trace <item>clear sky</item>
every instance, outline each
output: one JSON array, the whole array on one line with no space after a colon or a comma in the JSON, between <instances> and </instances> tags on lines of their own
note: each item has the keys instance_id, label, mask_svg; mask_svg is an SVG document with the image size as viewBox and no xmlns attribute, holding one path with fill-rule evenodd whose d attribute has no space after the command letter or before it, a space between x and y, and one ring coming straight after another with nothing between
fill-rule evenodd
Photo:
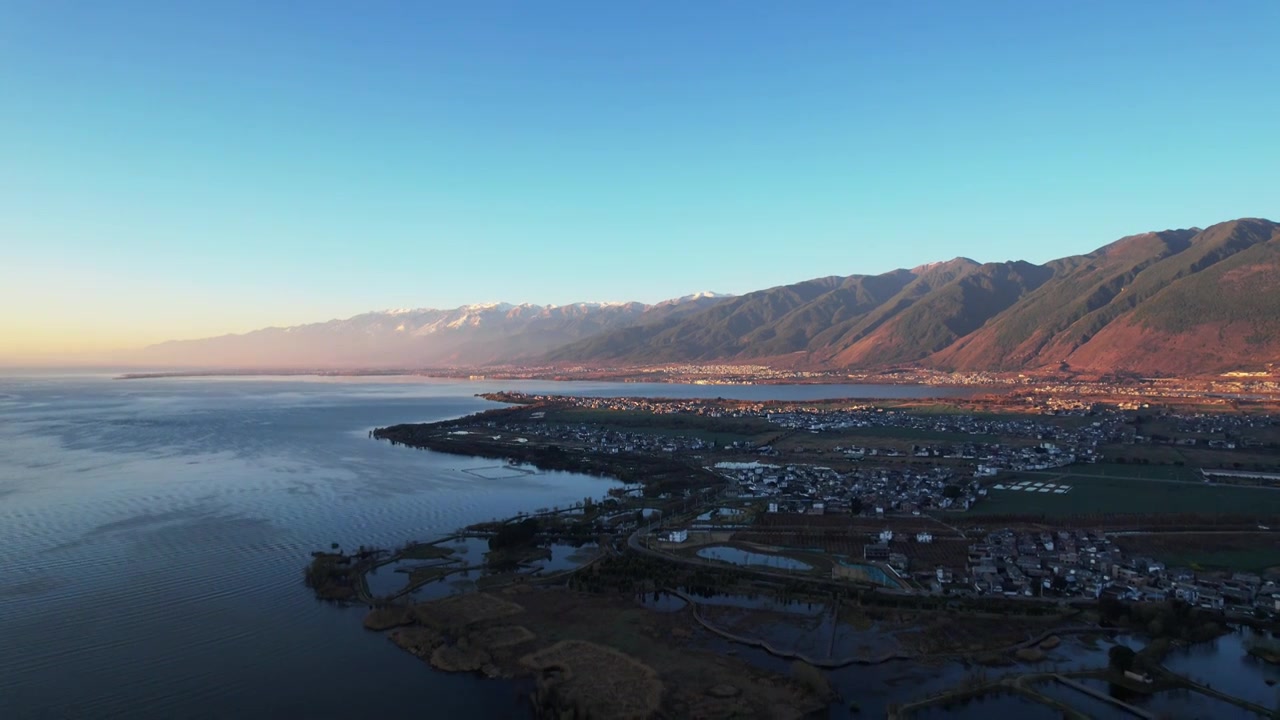
<instances>
[{"instance_id":1,"label":"clear sky","mask_svg":"<svg viewBox=\"0 0 1280 720\"><path fill-rule=\"evenodd\" d=\"M340 317L385 307L448 307L479 301L657 300L701 290L740 292L823 275L869 273L963 255L980 260L1045 259L1089 250L1125 234L1253 216L1280 217L1280 1L1201 2L625 2L173 2L6 0L0 3L0 359L36 358Z\"/></svg>"}]
</instances>

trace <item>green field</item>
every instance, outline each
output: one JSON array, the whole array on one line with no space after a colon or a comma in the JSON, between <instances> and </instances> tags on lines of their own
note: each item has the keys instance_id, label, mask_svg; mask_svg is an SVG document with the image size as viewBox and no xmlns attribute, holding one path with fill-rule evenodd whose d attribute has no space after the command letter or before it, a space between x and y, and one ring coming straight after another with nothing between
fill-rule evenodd
<instances>
[{"instance_id":1,"label":"green field","mask_svg":"<svg viewBox=\"0 0 1280 720\"><path fill-rule=\"evenodd\" d=\"M1177 466L1194 469L1202 467L1236 469L1248 469L1270 471L1280 468L1280 452L1263 449L1237 450L1213 449L1202 445L1193 447L1165 445L1107 445L1100 449L1106 458L1114 460L1123 459L1128 462L1115 464L1132 468L1151 467L1162 465Z\"/></svg>"},{"instance_id":2,"label":"green field","mask_svg":"<svg viewBox=\"0 0 1280 720\"><path fill-rule=\"evenodd\" d=\"M658 414L641 411L594 409L568 409L547 411L546 423L565 425L589 425L613 431L659 436L682 436L722 444L738 441L759 441L775 436L781 432L781 428L762 419L725 417L719 418L688 414Z\"/></svg>"},{"instance_id":3,"label":"green field","mask_svg":"<svg viewBox=\"0 0 1280 720\"><path fill-rule=\"evenodd\" d=\"M913 441L927 441L961 443L1001 443L1007 440L994 435L947 432L924 429L889 427L857 427L853 428L845 428L825 434L825 436L836 439L847 438L880 438ZM1018 440L1008 440L1009 444L1018 444Z\"/></svg>"},{"instance_id":4,"label":"green field","mask_svg":"<svg viewBox=\"0 0 1280 720\"><path fill-rule=\"evenodd\" d=\"M1154 465L1114 463L1101 462L1094 464L1078 464L1064 468L1065 472L1078 477L1095 477L1131 479L1179 480L1198 483L1203 482L1198 467L1167 465ZM1035 475L1037 480L1044 479L1040 476L1051 476L1063 474L1063 471L1046 471L1039 473L1022 473L1027 479Z\"/></svg>"},{"instance_id":5,"label":"green field","mask_svg":"<svg viewBox=\"0 0 1280 720\"><path fill-rule=\"evenodd\" d=\"M1237 571L1262 573L1272 568L1280 567L1280 548L1270 547L1262 547L1254 549L1211 550L1170 553L1157 553L1155 558L1171 567L1185 567L1195 569Z\"/></svg>"},{"instance_id":6,"label":"green field","mask_svg":"<svg viewBox=\"0 0 1280 720\"><path fill-rule=\"evenodd\" d=\"M1086 466L1087 476L1070 473L1021 473L1016 476L1002 477L999 484L1030 480L1069 485L1072 490L1064 494L989 489L988 495L970 510L971 515L1027 514L1057 517L1103 513L1148 514L1177 513L1200 514L1280 514L1280 490L1262 488L1216 485L1202 483L1120 477L1097 477L1094 469L1099 466Z\"/></svg>"},{"instance_id":7,"label":"green field","mask_svg":"<svg viewBox=\"0 0 1280 720\"><path fill-rule=\"evenodd\" d=\"M1247 532L1249 531L1204 533L1186 532L1144 533L1115 538L1116 542L1125 552L1140 556L1148 556L1164 562L1171 567L1183 567L1195 570L1219 570L1261 572L1280 567L1280 533L1267 531Z\"/></svg>"}]
</instances>

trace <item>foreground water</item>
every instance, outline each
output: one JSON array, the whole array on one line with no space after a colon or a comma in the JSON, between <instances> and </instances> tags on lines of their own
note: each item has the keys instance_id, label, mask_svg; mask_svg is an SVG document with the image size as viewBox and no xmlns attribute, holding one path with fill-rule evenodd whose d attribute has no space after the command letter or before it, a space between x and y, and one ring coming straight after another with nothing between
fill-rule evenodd
<instances>
[{"instance_id":1,"label":"foreground water","mask_svg":"<svg viewBox=\"0 0 1280 720\"><path fill-rule=\"evenodd\" d=\"M894 386L694 386L593 383L463 382L430 380L217 378L116 381L108 375L17 375L0 378L0 648L0 718L202 717L527 717L522 687L434 671L359 626L361 611L319 604L301 584L301 570L311 550L329 545L388 544L445 533L467 523L602 495L610 481L567 473L509 474L484 472L494 461L407 450L367 439L373 426L450 418L493 406L473 394L501 389L574 394L803 399L827 397L917 397L939 393L936 389Z\"/></svg>"}]
</instances>

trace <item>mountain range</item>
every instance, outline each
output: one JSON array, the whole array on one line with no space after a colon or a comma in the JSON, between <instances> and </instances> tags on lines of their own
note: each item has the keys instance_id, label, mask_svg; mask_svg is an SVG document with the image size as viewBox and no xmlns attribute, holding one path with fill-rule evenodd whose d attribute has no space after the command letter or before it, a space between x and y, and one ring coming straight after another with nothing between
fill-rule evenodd
<instances>
[{"instance_id":1,"label":"mountain range","mask_svg":"<svg viewBox=\"0 0 1280 720\"><path fill-rule=\"evenodd\" d=\"M141 363L180 367L221 368L409 368L483 365L533 359L576 340L633 325L679 318L718 303L725 295L703 292L650 305L636 302L585 303L554 305L491 303L467 305L452 309L400 309L370 312L345 319L288 327L272 327L245 333L201 339L164 342L147 348L130 360Z\"/></svg>"},{"instance_id":2,"label":"mountain range","mask_svg":"<svg viewBox=\"0 0 1280 720\"><path fill-rule=\"evenodd\" d=\"M1047 368L1100 372L1182 375L1260 368L1280 360L1280 224L1263 219L1239 219L1200 229L1165 230L1126 237L1088 253L1037 264L1020 261L979 263L964 257L881 274L825 277L730 297L706 293L652 305L625 303L554 306L492 304L443 310L392 311L290 328L272 328L242 335L160 344L143 353L147 361L179 365L253 367L269 356L272 366L414 367L534 362L614 366L682 362L748 362L798 368L878 369L907 366L963 371L1018 371Z\"/></svg>"}]
</instances>

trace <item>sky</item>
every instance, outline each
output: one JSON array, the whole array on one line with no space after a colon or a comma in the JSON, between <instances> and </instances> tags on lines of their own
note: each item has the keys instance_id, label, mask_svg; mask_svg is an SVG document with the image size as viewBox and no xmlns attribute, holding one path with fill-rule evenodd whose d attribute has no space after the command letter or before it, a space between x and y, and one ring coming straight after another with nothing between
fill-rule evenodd
<instances>
[{"instance_id":1,"label":"sky","mask_svg":"<svg viewBox=\"0 0 1280 720\"><path fill-rule=\"evenodd\" d=\"M1280 218L1280 53L1275 52L1280 6L1275 0L1206 2L693 2L212 2L0 0L0 361L85 357L107 349L321 320L389 307L448 307L493 300L563 304L583 300L658 300L704 290L738 293L819 276L874 273L962 255L985 261L1024 259L1036 262L1087 251L1127 234L1249 217Z\"/></svg>"}]
</instances>

